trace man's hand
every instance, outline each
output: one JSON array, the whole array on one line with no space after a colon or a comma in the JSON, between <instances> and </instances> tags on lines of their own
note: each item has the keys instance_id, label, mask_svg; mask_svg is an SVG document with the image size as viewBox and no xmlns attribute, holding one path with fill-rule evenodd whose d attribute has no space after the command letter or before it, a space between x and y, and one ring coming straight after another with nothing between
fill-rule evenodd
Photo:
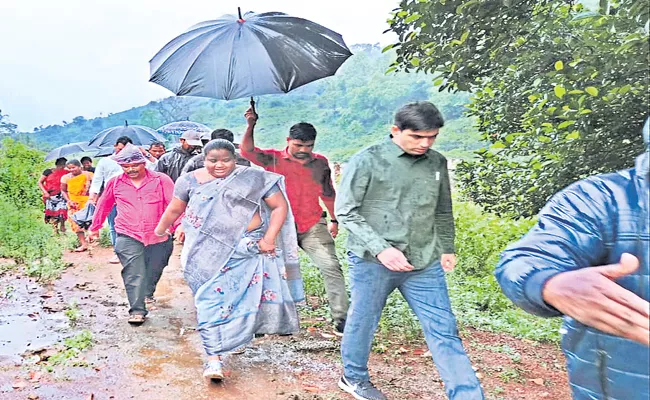
<instances>
[{"instance_id":1,"label":"man's hand","mask_svg":"<svg viewBox=\"0 0 650 400\"><path fill-rule=\"evenodd\" d=\"M268 254L274 256L276 255L276 246L275 241L269 240L271 239L265 239L264 237L258 241L258 246L261 253Z\"/></svg>"},{"instance_id":2,"label":"man's hand","mask_svg":"<svg viewBox=\"0 0 650 400\"><path fill-rule=\"evenodd\" d=\"M401 251L395 248L391 247L391 248L386 249L377 255L378 260L387 268L392 271L399 272L405 272L412 271L414 268L409 262Z\"/></svg>"},{"instance_id":3,"label":"man's hand","mask_svg":"<svg viewBox=\"0 0 650 400\"><path fill-rule=\"evenodd\" d=\"M457 263L457 259L455 254L443 254L441 257L441 265L444 271L447 272L452 272L455 267Z\"/></svg>"},{"instance_id":4,"label":"man's hand","mask_svg":"<svg viewBox=\"0 0 650 400\"><path fill-rule=\"evenodd\" d=\"M183 244L185 240L185 233L183 227L182 229L182 225L179 225L177 229L175 231L176 237L179 243Z\"/></svg>"},{"instance_id":5,"label":"man's hand","mask_svg":"<svg viewBox=\"0 0 650 400\"><path fill-rule=\"evenodd\" d=\"M331 234L332 238L336 238L339 230L338 223L334 223L330 222L328 226L329 233Z\"/></svg>"},{"instance_id":6,"label":"man's hand","mask_svg":"<svg viewBox=\"0 0 650 400\"><path fill-rule=\"evenodd\" d=\"M68 208L78 208L79 204L77 202L71 201L69 201L67 202Z\"/></svg>"},{"instance_id":7,"label":"man's hand","mask_svg":"<svg viewBox=\"0 0 650 400\"><path fill-rule=\"evenodd\" d=\"M249 125L255 125L257 121L258 117L258 116L252 108L253 107L249 107L246 111L244 115L244 116L246 120Z\"/></svg>"},{"instance_id":8,"label":"man's hand","mask_svg":"<svg viewBox=\"0 0 650 400\"><path fill-rule=\"evenodd\" d=\"M88 234L88 239L91 243L92 242L99 240L100 234L99 236L99 231L89 231Z\"/></svg>"},{"instance_id":9,"label":"man's hand","mask_svg":"<svg viewBox=\"0 0 650 400\"><path fill-rule=\"evenodd\" d=\"M632 273L639 268L639 260L631 254L623 253L618 264L587 268L558 274L547 281L543 289L543 299L562 313L575 319L584 324L610 334L622 337L650 346L650 304L646 301L620 286L614 280Z\"/></svg>"},{"instance_id":10,"label":"man's hand","mask_svg":"<svg viewBox=\"0 0 650 400\"><path fill-rule=\"evenodd\" d=\"M43 198L47 199L51 198L51 195L47 192L43 192Z\"/></svg>"}]
</instances>

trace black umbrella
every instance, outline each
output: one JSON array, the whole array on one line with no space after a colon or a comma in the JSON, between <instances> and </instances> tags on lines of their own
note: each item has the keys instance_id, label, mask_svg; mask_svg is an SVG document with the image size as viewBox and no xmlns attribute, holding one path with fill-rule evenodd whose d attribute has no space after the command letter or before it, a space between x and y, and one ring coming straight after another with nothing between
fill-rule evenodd
<instances>
[{"instance_id":1,"label":"black umbrella","mask_svg":"<svg viewBox=\"0 0 650 400\"><path fill-rule=\"evenodd\" d=\"M112 146L108 147L103 147L99 148L97 153L93 156L96 157L104 157L110 155L112 155L114 151L114 147Z\"/></svg>"},{"instance_id":2,"label":"black umbrella","mask_svg":"<svg viewBox=\"0 0 650 400\"><path fill-rule=\"evenodd\" d=\"M313 22L278 12L260 13L247 12L242 18L240 10L238 16L226 15L216 20L199 23L164 46L150 61L151 81L169 89L177 95L201 96L227 100L274 93L285 93L312 81L333 75L336 71L351 54L341 35Z\"/></svg>"},{"instance_id":3,"label":"black umbrella","mask_svg":"<svg viewBox=\"0 0 650 400\"><path fill-rule=\"evenodd\" d=\"M134 145L146 145L156 141L165 141L165 138L152 129L144 126L136 125L129 125L125 120L125 125L108 128L95 135L88 144L92 146L99 147L113 146L119 137L125 136L129 137L133 142Z\"/></svg>"},{"instance_id":4,"label":"black umbrella","mask_svg":"<svg viewBox=\"0 0 650 400\"><path fill-rule=\"evenodd\" d=\"M71 154L78 153L82 153L98 149L97 147L89 146L87 142L78 142L64 145L54 149L45 156L44 161L54 160L65 156Z\"/></svg>"}]
</instances>

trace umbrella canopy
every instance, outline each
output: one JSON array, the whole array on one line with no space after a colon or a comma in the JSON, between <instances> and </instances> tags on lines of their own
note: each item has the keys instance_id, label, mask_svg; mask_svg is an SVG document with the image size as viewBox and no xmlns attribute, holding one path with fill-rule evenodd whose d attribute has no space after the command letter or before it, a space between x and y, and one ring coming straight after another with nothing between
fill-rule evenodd
<instances>
[{"instance_id":1,"label":"umbrella canopy","mask_svg":"<svg viewBox=\"0 0 650 400\"><path fill-rule=\"evenodd\" d=\"M125 136L129 137L135 145L146 145L156 141L166 141L162 136L152 129L144 126L136 125L129 125L125 120L125 125L108 128L95 135L88 144L97 147L105 147L114 145L118 138Z\"/></svg>"},{"instance_id":2,"label":"umbrella canopy","mask_svg":"<svg viewBox=\"0 0 650 400\"><path fill-rule=\"evenodd\" d=\"M45 156L44 161L55 160L59 158L70 154L87 152L98 149L94 146L89 146L87 142L78 142L64 145L54 149Z\"/></svg>"},{"instance_id":3,"label":"umbrella canopy","mask_svg":"<svg viewBox=\"0 0 650 400\"><path fill-rule=\"evenodd\" d=\"M227 100L260 95L287 92L315 80L333 75L336 71L351 54L341 35L313 22L278 12L259 13L248 12L243 16L226 15L216 20L199 23L164 46L150 61L151 82L157 83L178 95L200 96Z\"/></svg>"},{"instance_id":4,"label":"umbrella canopy","mask_svg":"<svg viewBox=\"0 0 650 400\"><path fill-rule=\"evenodd\" d=\"M103 157L107 156L112 155L114 151L114 147L112 146L108 147L105 147L99 148L98 152L93 156L95 157Z\"/></svg>"},{"instance_id":5,"label":"umbrella canopy","mask_svg":"<svg viewBox=\"0 0 650 400\"><path fill-rule=\"evenodd\" d=\"M213 131L207 126L196 122L186 121L177 121L165 125L157 129L158 134L163 134L180 136L187 131L195 131L201 134L206 133L210 133Z\"/></svg>"}]
</instances>

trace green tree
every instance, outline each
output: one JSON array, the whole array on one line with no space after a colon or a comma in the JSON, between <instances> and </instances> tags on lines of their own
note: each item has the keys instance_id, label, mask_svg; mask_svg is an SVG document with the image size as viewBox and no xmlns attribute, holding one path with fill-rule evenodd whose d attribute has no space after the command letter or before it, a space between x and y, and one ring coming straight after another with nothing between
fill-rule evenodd
<instances>
[{"instance_id":1,"label":"green tree","mask_svg":"<svg viewBox=\"0 0 650 400\"><path fill-rule=\"evenodd\" d=\"M490 146L479 151L477 161L462 163L457 170L461 187L471 199L485 206L488 211L527 216L536 213L552 194L574 181L593 174L625 168L632 165L635 156L643 151L640 129L648 113L648 66L650 62L648 47L648 2L633 0L601 1L598 12L586 10L582 4L565 0L403 0L390 21L391 28L400 38L394 46L398 56L392 69L404 71L421 71L432 73L440 91L468 91L473 93L469 106L469 115L476 117L478 131Z\"/></svg>"},{"instance_id":2,"label":"green tree","mask_svg":"<svg viewBox=\"0 0 650 400\"><path fill-rule=\"evenodd\" d=\"M14 206L20 209L24 207L42 207L41 192L37 184L39 178L44 170L47 166L43 160L44 154L10 138L4 138L0 144L0 195L2 198L12 202Z\"/></svg>"},{"instance_id":3,"label":"green tree","mask_svg":"<svg viewBox=\"0 0 650 400\"><path fill-rule=\"evenodd\" d=\"M2 114L2 110L0 108L0 138L6 136L14 135L16 133L17 125L10 122L9 122L7 118L8 116L4 114Z\"/></svg>"}]
</instances>

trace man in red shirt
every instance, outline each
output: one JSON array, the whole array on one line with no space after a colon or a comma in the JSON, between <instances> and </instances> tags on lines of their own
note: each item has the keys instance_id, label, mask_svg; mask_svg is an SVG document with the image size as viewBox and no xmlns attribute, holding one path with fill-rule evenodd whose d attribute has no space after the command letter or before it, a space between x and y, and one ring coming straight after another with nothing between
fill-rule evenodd
<instances>
[{"instance_id":1,"label":"man in red shirt","mask_svg":"<svg viewBox=\"0 0 650 400\"><path fill-rule=\"evenodd\" d=\"M124 173L110 179L107 183L103 194L97 203L92 225L89 227L91 240L96 240L99 236L98 232L114 205L118 208L115 222L116 237L115 251L123 267L122 275L130 306L128 322L135 325L143 324L147 313L146 304L154 302L153 294L164 269L167 265L173 249L173 241L170 233L161 237L154 234L154 229L173 197L174 184L170 177L162 173L151 171L146 168L146 160L140 149L128 143L113 159L122 167Z\"/></svg>"},{"instance_id":2,"label":"man in red shirt","mask_svg":"<svg viewBox=\"0 0 650 400\"><path fill-rule=\"evenodd\" d=\"M335 329L339 333L343 333L349 302L342 270L337 256L333 238L338 234L338 222L333 218L334 214L335 190L333 186L328 160L323 156L312 152L317 134L313 125L302 122L291 126L287 140L288 146L283 150L263 150L255 147L253 133L258 115L250 108L245 114L248 124L246 132L240 143L241 155L268 171L280 174L285 177L287 194L297 227L299 245L318 267L323 275ZM322 200L331 218L328 226L319 200Z\"/></svg>"}]
</instances>

